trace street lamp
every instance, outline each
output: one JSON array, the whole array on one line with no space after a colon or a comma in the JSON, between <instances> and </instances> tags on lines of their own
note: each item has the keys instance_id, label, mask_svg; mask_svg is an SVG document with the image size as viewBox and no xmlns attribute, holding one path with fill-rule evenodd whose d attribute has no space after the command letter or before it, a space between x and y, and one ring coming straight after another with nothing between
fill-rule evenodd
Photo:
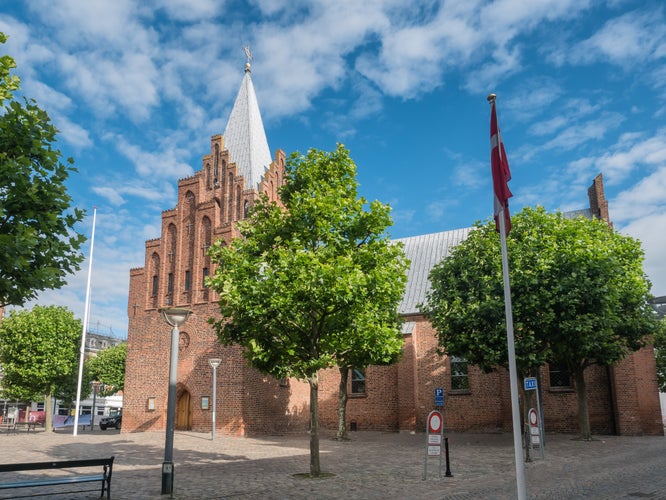
<instances>
[{"instance_id":1,"label":"street lamp","mask_svg":"<svg viewBox=\"0 0 666 500\"><path fill-rule=\"evenodd\" d=\"M221 359L216 358L209 359L209 363L213 370L213 378L212 401L212 440L216 439L215 438L216 426L216 374L217 368L221 363Z\"/></svg>"},{"instance_id":2,"label":"street lamp","mask_svg":"<svg viewBox=\"0 0 666 500\"><path fill-rule=\"evenodd\" d=\"M92 382L93 390L93 399L91 417L91 432L94 431L95 419L95 414L96 398L98 390L100 386L101 385L99 381L94 381Z\"/></svg>"},{"instance_id":3,"label":"street lamp","mask_svg":"<svg viewBox=\"0 0 666 500\"><path fill-rule=\"evenodd\" d=\"M170 356L169 385L168 391L166 428L165 449L164 461L162 467L162 483L161 494L173 494L174 471L173 454L173 446L175 426L176 394L178 355L179 333L178 327L185 323L192 311L185 308L164 308L159 310L165 320L172 328Z\"/></svg>"}]
</instances>

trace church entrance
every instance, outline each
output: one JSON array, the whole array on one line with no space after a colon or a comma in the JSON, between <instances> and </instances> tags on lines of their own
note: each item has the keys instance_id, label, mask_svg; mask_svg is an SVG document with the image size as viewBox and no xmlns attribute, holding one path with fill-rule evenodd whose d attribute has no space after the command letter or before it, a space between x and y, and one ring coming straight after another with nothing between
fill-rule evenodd
<instances>
[{"instance_id":1,"label":"church entrance","mask_svg":"<svg viewBox=\"0 0 666 500\"><path fill-rule=\"evenodd\" d=\"M190 393L185 389L179 396L177 401L176 422L176 430L191 430L191 416Z\"/></svg>"}]
</instances>

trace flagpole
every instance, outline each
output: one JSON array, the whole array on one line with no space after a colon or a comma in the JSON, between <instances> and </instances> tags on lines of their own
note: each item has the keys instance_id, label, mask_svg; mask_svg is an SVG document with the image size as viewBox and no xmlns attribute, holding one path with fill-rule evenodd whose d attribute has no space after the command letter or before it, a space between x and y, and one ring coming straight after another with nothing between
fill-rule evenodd
<instances>
[{"instance_id":1,"label":"flagpole","mask_svg":"<svg viewBox=\"0 0 666 500\"><path fill-rule=\"evenodd\" d=\"M85 352L85 344L89 312L90 293L94 243L96 219L96 207L94 207L92 228L91 239L88 274L87 280L84 313L80 351L80 358L75 409L75 413L73 435L77 437L78 426L81 391ZM93 419L91 413L91 432ZM96 411L93 406L92 412Z\"/></svg>"},{"instance_id":2,"label":"flagpole","mask_svg":"<svg viewBox=\"0 0 666 500\"><path fill-rule=\"evenodd\" d=\"M500 204L497 216L501 246L502 269L505 303L505 312L509 368L513 434L517 490L518 500L527 500L522 441L522 434L520 428L520 415L518 393L518 381L516 365L514 331L512 315L512 308L507 245L506 240L506 227L505 208L504 204ZM496 98L496 94L490 94L487 98L492 107ZM498 128L497 132L498 136L498 154L502 154L502 147Z\"/></svg>"},{"instance_id":3,"label":"flagpole","mask_svg":"<svg viewBox=\"0 0 666 500\"><path fill-rule=\"evenodd\" d=\"M524 461L522 443L522 434L520 428L520 416L518 390L518 379L516 366L514 332L512 316L512 306L509 276L508 257L505 227L504 209L502 209L499 216L503 280L504 286L505 308L510 384L515 460L516 476L518 499L523 500L527 499L526 492L526 485L524 467Z\"/></svg>"}]
</instances>

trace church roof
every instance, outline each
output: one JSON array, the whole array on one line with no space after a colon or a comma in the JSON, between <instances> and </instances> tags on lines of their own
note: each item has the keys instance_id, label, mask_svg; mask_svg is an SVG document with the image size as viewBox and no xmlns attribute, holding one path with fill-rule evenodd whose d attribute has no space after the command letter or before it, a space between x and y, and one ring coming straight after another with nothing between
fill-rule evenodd
<instances>
[{"instance_id":1,"label":"church roof","mask_svg":"<svg viewBox=\"0 0 666 500\"><path fill-rule=\"evenodd\" d=\"M411 262L407 275L407 285L398 310L400 314L410 314L419 313L418 305L425 302L427 292L432 288L428 276L432 268L450 254L450 251L467 237L472 228L459 229L393 240L394 241L403 243L403 249L406 256Z\"/></svg>"},{"instance_id":2,"label":"church roof","mask_svg":"<svg viewBox=\"0 0 666 500\"><path fill-rule=\"evenodd\" d=\"M236 163L239 174L245 178L247 188L257 189L272 160L256 96L252 82L249 62L245 70L245 74L224 132L225 146L230 152L231 161Z\"/></svg>"}]
</instances>

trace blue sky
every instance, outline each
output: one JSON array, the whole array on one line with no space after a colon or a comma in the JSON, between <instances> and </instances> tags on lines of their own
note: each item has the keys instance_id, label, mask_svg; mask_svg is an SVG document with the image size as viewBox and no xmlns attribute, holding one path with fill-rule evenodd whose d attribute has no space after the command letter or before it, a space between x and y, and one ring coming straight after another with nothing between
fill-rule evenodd
<instances>
[{"instance_id":1,"label":"blue sky","mask_svg":"<svg viewBox=\"0 0 666 500\"><path fill-rule=\"evenodd\" d=\"M666 8L662 1L526 0L481 1L389 0L226 0L32 0L28 2L1 2L0 30L11 37L1 50L15 58L24 93L38 101L60 130L58 148L75 159L79 171L68 183L75 204L90 213L80 230L90 236L93 206L98 206L93 264L90 326L122 336L126 334L129 268L144 266L144 240L159 237L161 211L175 206L177 181L201 168L201 157L210 151L210 137L223 131L243 75L245 59L241 46L252 45L252 74L271 150L333 149L337 141L345 144L357 164L362 196L391 204L395 223L389 232L397 238L469 226L492 215L492 192L489 161L489 92L496 92L500 126L513 176L511 211L538 204L554 211L587 207L587 188L598 173L603 173L612 220L619 231L641 240L646 253L645 269L656 295L666 295ZM66 305L83 318L88 261L64 289L42 293L39 303Z\"/></svg>"}]
</instances>

